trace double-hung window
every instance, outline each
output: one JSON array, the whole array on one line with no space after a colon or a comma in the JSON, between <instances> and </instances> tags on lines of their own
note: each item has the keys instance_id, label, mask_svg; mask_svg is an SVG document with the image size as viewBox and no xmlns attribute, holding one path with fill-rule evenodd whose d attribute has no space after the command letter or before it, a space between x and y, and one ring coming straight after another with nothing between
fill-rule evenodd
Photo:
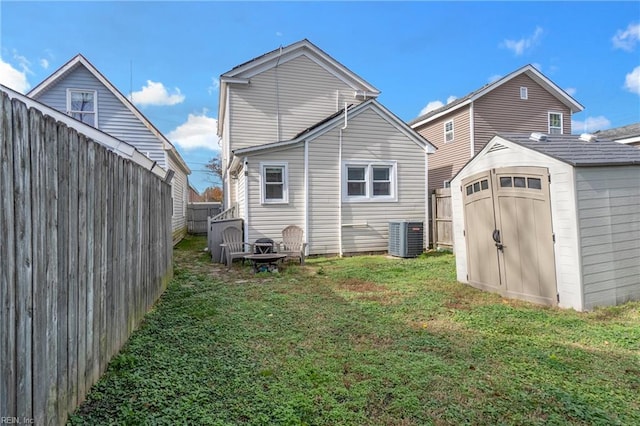
<instances>
[{"instance_id":1,"label":"double-hung window","mask_svg":"<svg viewBox=\"0 0 640 426\"><path fill-rule=\"evenodd\" d=\"M352 202L385 201L383 202L397 201L397 196L396 192L397 184L396 162L360 161L343 162L343 201Z\"/></svg>"},{"instance_id":2,"label":"double-hung window","mask_svg":"<svg viewBox=\"0 0 640 426\"><path fill-rule=\"evenodd\" d=\"M287 163L261 163L260 167L261 171L261 177L262 183L261 187L262 203L265 204L273 203L278 204L288 203L288 182Z\"/></svg>"},{"instance_id":3,"label":"double-hung window","mask_svg":"<svg viewBox=\"0 0 640 426\"><path fill-rule=\"evenodd\" d=\"M454 124L453 120L451 120L444 123L444 130L445 142L452 142L454 139Z\"/></svg>"},{"instance_id":4,"label":"double-hung window","mask_svg":"<svg viewBox=\"0 0 640 426\"><path fill-rule=\"evenodd\" d=\"M548 121L549 125L549 134L563 134L563 120L562 113L553 112L549 112L548 117L549 117Z\"/></svg>"},{"instance_id":5,"label":"double-hung window","mask_svg":"<svg viewBox=\"0 0 640 426\"><path fill-rule=\"evenodd\" d=\"M74 118L92 126L97 128L97 92L92 90L72 89L67 89L67 113Z\"/></svg>"}]
</instances>

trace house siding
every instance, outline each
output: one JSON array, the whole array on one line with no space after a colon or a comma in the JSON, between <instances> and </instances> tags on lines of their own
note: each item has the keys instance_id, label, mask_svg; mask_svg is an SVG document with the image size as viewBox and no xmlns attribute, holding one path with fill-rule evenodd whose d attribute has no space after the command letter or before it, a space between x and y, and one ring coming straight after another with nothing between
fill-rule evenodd
<instances>
[{"instance_id":1,"label":"house siding","mask_svg":"<svg viewBox=\"0 0 640 426\"><path fill-rule=\"evenodd\" d=\"M390 220L399 219L415 219L425 222L425 151L414 142L410 140L395 127L373 110L367 110L351 119L343 135L343 161L356 160L397 160L397 202L343 203L342 210L343 253L355 252L388 251L388 229ZM424 223L425 234L429 227ZM353 223L356 226L345 226Z\"/></svg>"},{"instance_id":2,"label":"house siding","mask_svg":"<svg viewBox=\"0 0 640 426\"><path fill-rule=\"evenodd\" d=\"M576 222L576 201L573 168L569 165L522 147L498 141L509 148L492 151L474 159L452 182L452 218L454 225L454 248L458 281L467 282L467 252L464 231L465 226L463 196L461 190L461 181L467 177L493 168L526 166L548 168L552 178L550 187L552 226L556 241L554 248L555 252L556 281L558 286L559 306L581 309L582 303L581 279L579 257L575 254L579 252L578 237L578 230Z\"/></svg>"},{"instance_id":3,"label":"house siding","mask_svg":"<svg viewBox=\"0 0 640 426\"><path fill-rule=\"evenodd\" d=\"M249 221L247 241L252 242L259 238L270 238L276 241L282 241L282 230L289 225L296 225L304 229L304 209L305 205L304 178L304 152L303 147L299 146L287 150L271 151L251 156L248 161L247 169L248 173L247 177L249 204ZM288 204L261 204L261 163L283 163L287 163Z\"/></svg>"},{"instance_id":4,"label":"house siding","mask_svg":"<svg viewBox=\"0 0 640 426\"><path fill-rule=\"evenodd\" d=\"M359 103L354 97L354 89L309 58L302 55L250 78L250 84L238 84L230 86L229 97L229 126L231 150L291 139L301 131L313 125L344 107L345 102L352 104ZM281 125L278 133L278 120Z\"/></svg>"},{"instance_id":5,"label":"house siding","mask_svg":"<svg viewBox=\"0 0 640 426\"><path fill-rule=\"evenodd\" d=\"M571 112L569 108L547 90L525 74L521 74L494 89L488 94L477 99L473 104L474 118L474 148L476 154L487 144L496 133L503 132L536 132L549 133L548 124L548 112L561 112L563 116L563 134L571 134ZM528 87L528 100L520 99L520 87Z\"/></svg>"},{"instance_id":6,"label":"house siding","mask_svg":"<svg viewBox=\"0 0 640 426\"><path fill-rule=\"evenodd\" d=\"M168 160L170 169L174 170L175 173L171 182L173 199L172 230L174 244L180 241L187 233L186 213L186 209L188 201L189 188L187 175L183 172L175 161L170 156Z\"/></svg>"},{"instance_id":7,"label":"house siding","mask_svg":"<svg viewBox=\"0 0 640 426\"><path fill-rule=\"evenodd\" d=\"M162 142L117 98L88 70L83 66L78 66L62 79L34 99L64 113L67 111L67 88L93 90L97 91L97 100L98 128L103 131L134 146L141 152L159 164L162 168L168 169Z\"/></svg>"},{"instance_id":8,"label":"house siding","mask_svg":"<svg viewBox=\"0 0 640 426\"><path fill-rule=\"evenodd\" d=\"M335 128L310 142L308 146L309 188L310 195L308 209L309 232L308 249L310 254L336 254L340 252L339 233L340 190L338 185L340 181L339 144L340 132L339 128Z\"/></svg>"},{"instance_id":9,"label":"house siding","mask_svg":"<svg viewBox=\"0 0 640 426\"><path fill-rule=\"evenodd\" d=\"M620 304L640 296L640 185L640 167L628 166L624 167L590 168L579 168L576 172L578 218L580 225L580 247L582 254L582 267L584 279L584 292L585 308L590 309L596 306Z\"/></svg>"},{"instance_id":10,"label":"house siding","mask_svg":"<svg viewBox=\"0 0 640 426\"><path fill-rule=\"evenodd\" d=\"M436 147L437 151L429 156L429 166L428 183L430 192L437 188L444 188L444 180L450 180L467 162L471 158L470 149L470 108L465 106L442 117L424 126L414 129ZM444 129L444 124L452 119L454 123L454 140L450 142L445 142Z\"/></svg>"}]
</instances>

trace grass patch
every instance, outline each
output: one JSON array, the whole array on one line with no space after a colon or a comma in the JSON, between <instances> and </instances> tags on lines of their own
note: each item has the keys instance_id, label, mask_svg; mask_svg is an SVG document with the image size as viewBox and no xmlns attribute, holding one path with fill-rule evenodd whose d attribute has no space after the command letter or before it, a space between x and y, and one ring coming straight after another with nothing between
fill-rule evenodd
<instances>
[{"instance_id":1,"label":"grass patch","mask_svg":"<svg viewBox=\"0 0 640 426\"><path fill-rule=\"evenodd\" d=\"M71 416L69 424L335 425L554 424L640 424L640 302L584 313L535 306L524 302L509 301L455 282L454 257L448 253L427 254L413 260L382 256L308 259L304 267L290 262L277 274L252 274L248 265L235 264L231 271L209 261L203 238L189 237L175 249L175 276L164 295L91 391L85 403Z\"/></svg>"}]
</instances>

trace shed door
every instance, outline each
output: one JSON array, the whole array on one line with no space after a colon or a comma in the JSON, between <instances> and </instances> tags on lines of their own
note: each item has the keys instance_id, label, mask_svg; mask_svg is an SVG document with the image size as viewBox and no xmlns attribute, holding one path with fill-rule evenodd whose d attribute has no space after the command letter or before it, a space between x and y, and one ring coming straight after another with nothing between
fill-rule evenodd
<instances>
[{"instance_id":1,"label":"shed door","mask_svg":"<svg viewBox=\"0 0 640 426\"><path fill-rule=\"evenodd\" d=\"M469 278L470 283L482 288L494 289L507 296L548 304L556 304L555 262L550 203L548 170L543 168L525 167L495 169L463 180Z\"/></svg>"}]
</instances>

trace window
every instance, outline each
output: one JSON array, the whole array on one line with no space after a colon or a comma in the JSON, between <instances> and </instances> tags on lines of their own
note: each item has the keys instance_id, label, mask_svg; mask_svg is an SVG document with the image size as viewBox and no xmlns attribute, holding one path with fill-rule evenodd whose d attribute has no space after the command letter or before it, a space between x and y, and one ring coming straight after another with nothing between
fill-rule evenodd
<instances>
[{"instance_id":1,"label":"window","mask_svg":"<svg viewBox=\"0 0 640 426\"><path fill-rule=\"evenodd\" d=\"M454 126L453 119L449 121L445 122L444 126L445 138L445 142L450 142L454 140Z\"/></svg>"},{"instance_id":2,"label":"window","mask_svg":"<svg viewBox=\"0 0 640 426\"><path fill-rule=\"evenodd\" d=\"M97 121L96 117L97 113L97 92L77 89L68 89L67 94L67 114L74 118L92 126L97 128Z\"/></svg>"},{"instance_id":3,"label":"window","mask_svg":"<svg viewBox=\"0 0 640 426\"><path fill-rule=\"evenodd\" d=\"M519 176L501 176L499 180L500 186L502 188L526 188L536 190L542 190L542 183L540 178L525 177Z\"/></svg>"},{"instance_id":4,"label":"window","mask_svg":"<svg viewBox=\"0 0 640 426\"><path fill-rule=\"evenodd\" d=\"M285 163L277 163L271 164L261 163L262 195L262 204L275 203L288 203L287 164Z\"/></svg>"},{"instance_id":5,"label":"window","mask_svg":"<svg viewBox=\"0 0 640 426\"><path fill-rule=\"evenodd\" d=\"M482 191L488 190L488 180L486 179L482 179L484 180L477 181L473 183L466 186L466 195L471 195L475 193L478 193Z\"/></svg>"},{"instance_id":6,"label":"window","mask_svg":"<svg viewBox=\"0 0 640 426\"><path fill-rule=\"evenodd\" d=\"M354 162L343 163L343 174L344 178L343 187L343 200L353 202L380 201L397 201L396 190L396 167L395 162L378 162L356 161Z\"/></svg>"},{"instance_id":7,"label":"window","mask_svg":"<svg viewBox=\"0 0 640 426\"><path fill-rule=\"evenodd\" d=\"M562 128L563 128L562 123L562 113L549 112L549 134L561 134L563 133Z\"/></svg>"},{"instance_id":8,"label":"window","mask_svg":"<svg viewBox=\"0 0 640 426\"><path fill-rule=\"evenodd\" d=\"M528 98L528 88L526 87L520 87L520 99L525 100L529 99Z\"/></svg>"}]
</instances>

